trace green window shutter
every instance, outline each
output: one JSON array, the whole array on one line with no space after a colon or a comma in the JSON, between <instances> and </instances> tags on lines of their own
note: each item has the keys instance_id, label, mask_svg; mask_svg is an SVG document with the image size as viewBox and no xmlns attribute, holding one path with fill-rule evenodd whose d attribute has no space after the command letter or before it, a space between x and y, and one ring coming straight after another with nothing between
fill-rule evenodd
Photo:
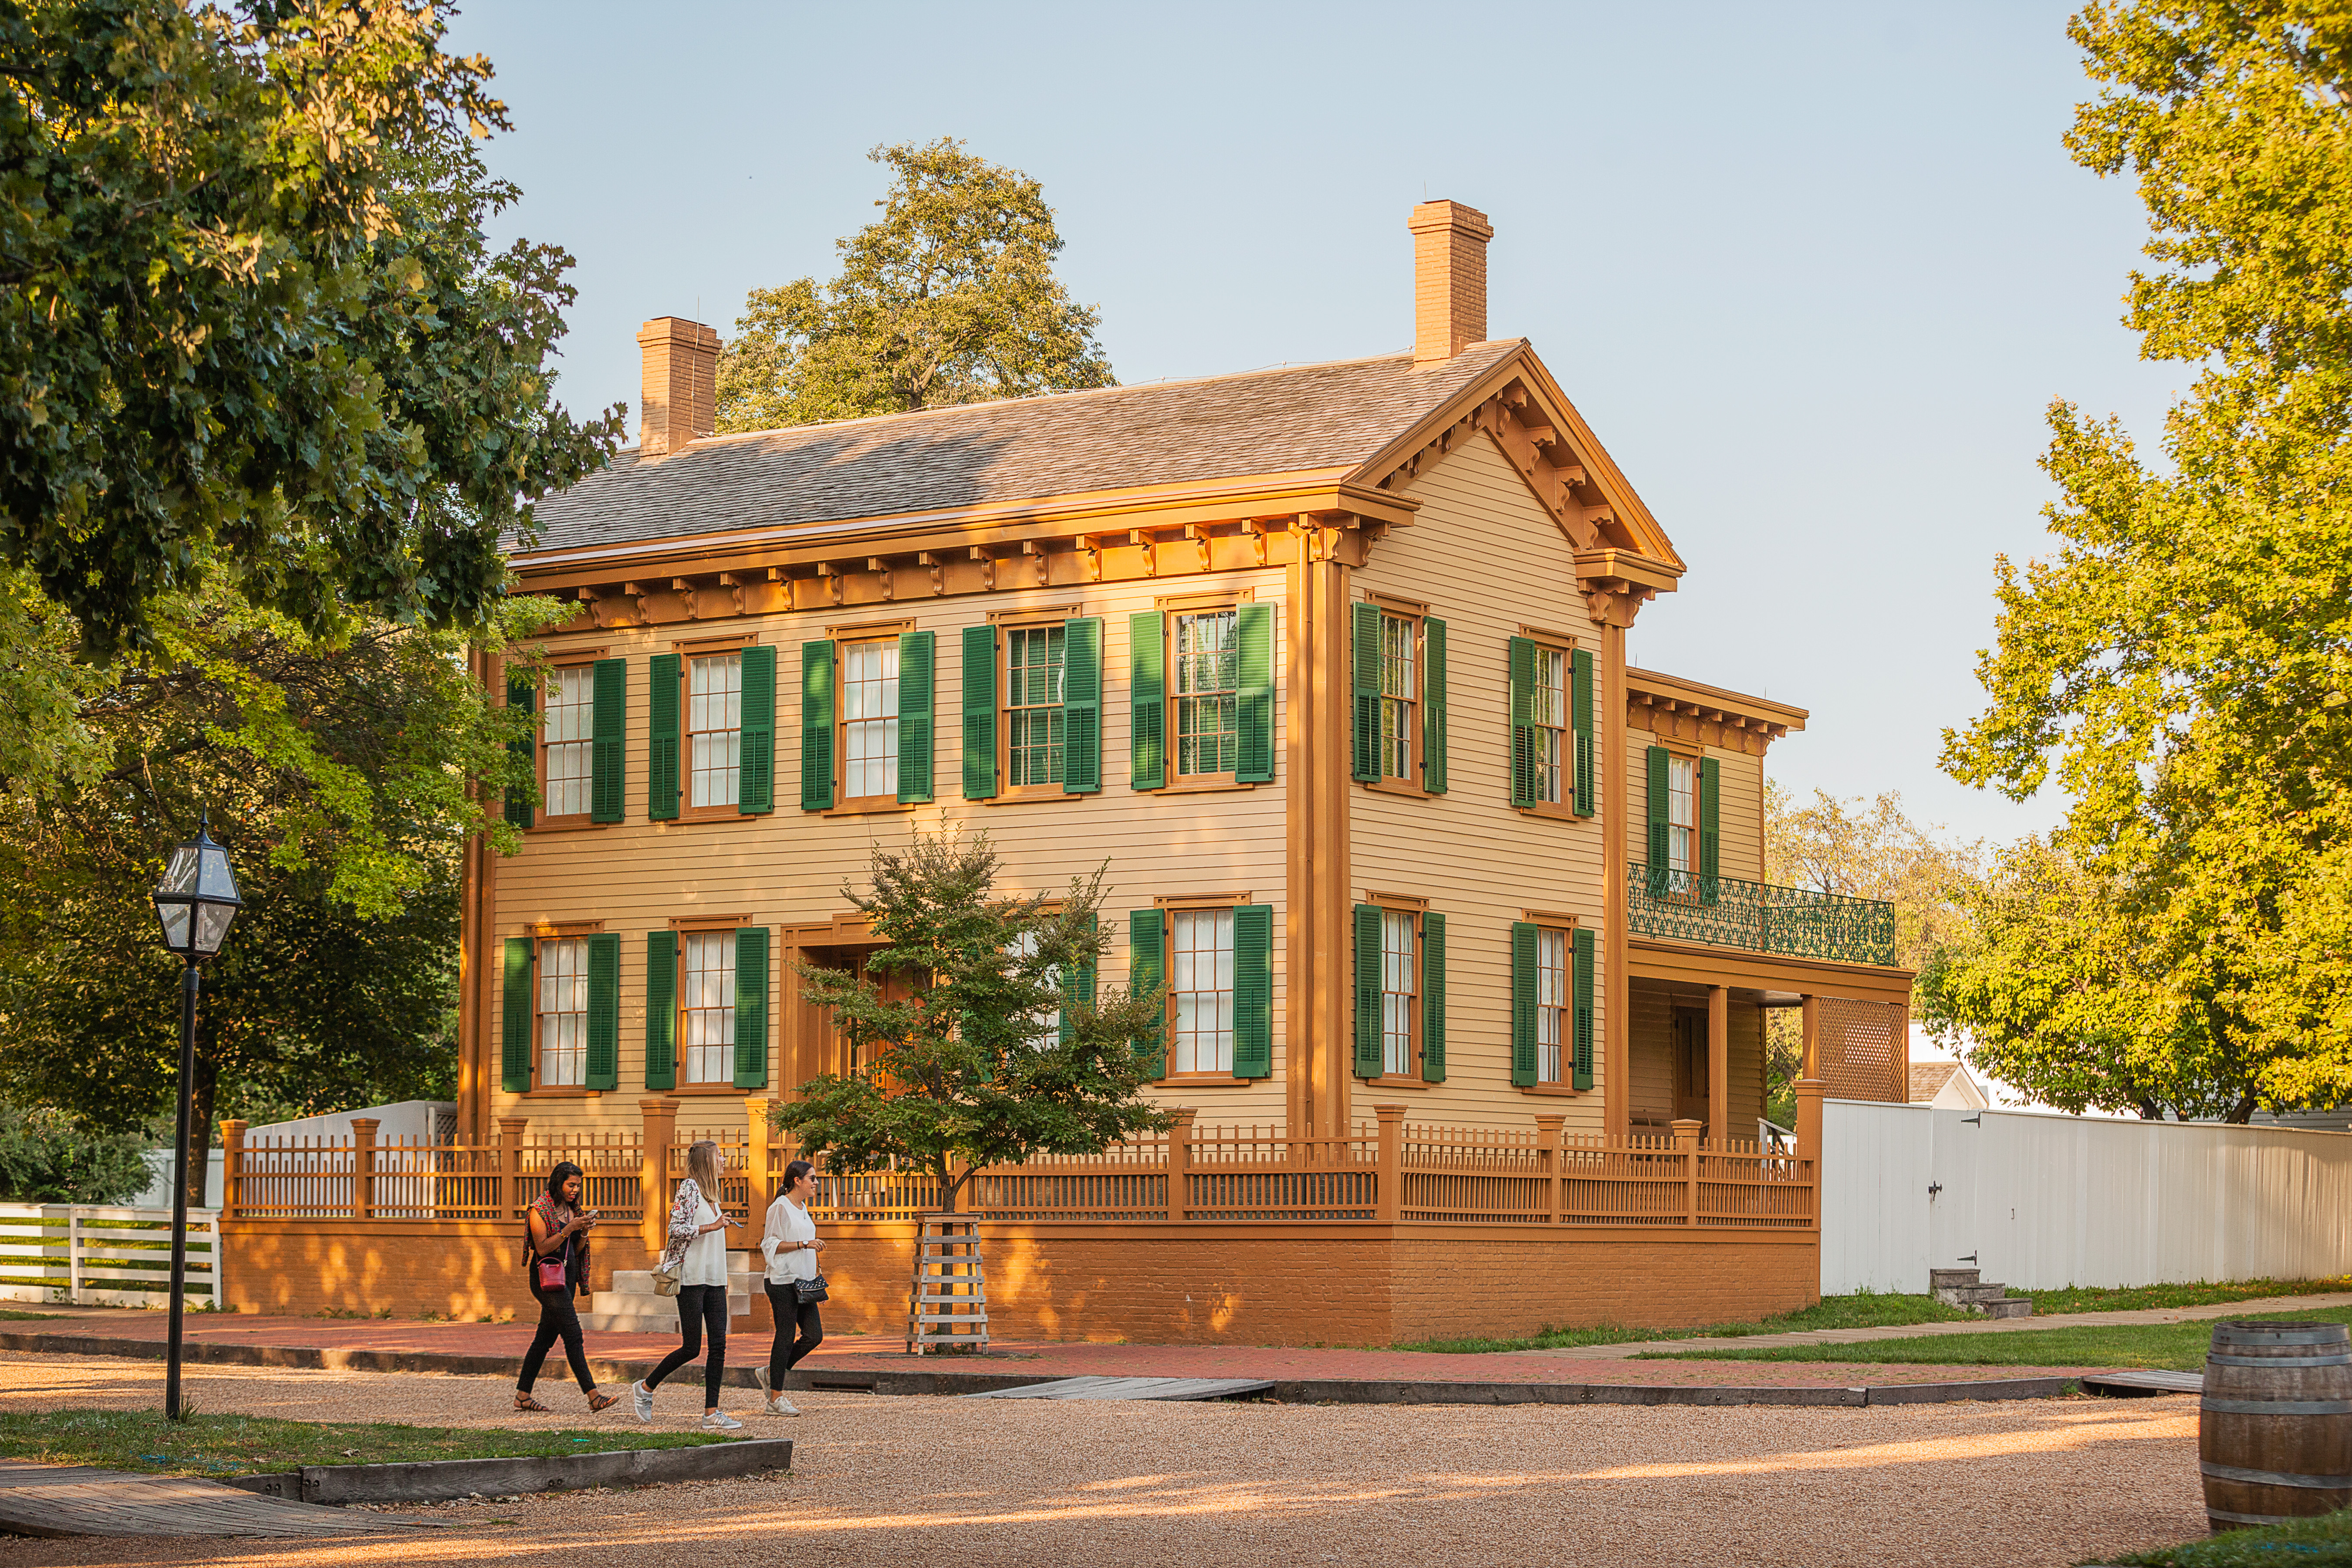
<instances>
[{"instance_id":1,"label":"green window shutter","mask_svg":"<svg viewBox=\"0 0 2352 1568\"><path fill-rule=\"evenodd\" d=\"M504 802L505 819L511 825L525 829L532 826L535 819L530 790L535 784L538 735L536 729L523 737L509 742L509 753L522 765L525 777L533 783L507 790ZM536 712L535 689L527 682L509 679L507 689L507 708Z\"/></svg>"},{"instance_id":2,"label":"green window shutter","mask_svg":"<svg viewBox=\"0 0 2352 1568\"><path fill-rule=\"evenodd\" d=\"M680 802L681 658L675 654L662 654L649 658L647 789L647 817L654 820L675 820L678 817Z\"/></svg>"},{"instance_id":3,"label":"green window shutter","mask_svg":"<svg viewBox=\"0 0 2352 1568\"><path fill-rule=\"evenodd\" d=\"M1380 615L1378 605L1361 602L1351 605L1351 778L1359 782L1377 782L1380 776L1379 735Z\"/></svg>"},{"instance_id":4,"label":"green window shutter","mask_svg":"<svg viewBox=\"0 0 2352 1568\"><path fill-rule=\"evenodd\" d=\"M1140 612L1130 616L1130 786L1136 790L1160 789L1166 784L1166 696L1164 668L1165 632L1162 612Z\"/></svg>"},{"instance_id":5,"label":"green window shutter","mask_svg":"<svg viewBox=\"0 0 2352 1568\"><path fill-rule=\"evenodd\" d=\"M597 823L620 823L625 817L626 683L626 659L616 658L597 660L593 669L591 820Z\"/></svg>"},{"instance_id":6,"label":"green window shutter","mask_svg":"<svg viewBox=\"0 0 2352 1568\"><path fill-rule=\"evenodd\" d=\"M1594 932L1590 929L1580 927L1573 936L1574 966L1571 1020L1573 1053L1573 1089L1589 1089L1593 1086L1593 1005L1595 958Z\"/></svg>"},{"instance_id":7,"label":"green window shutter","mask_svg":"<svg viewBox=\"0 0 2352 1568\"><path fill-rule=\"evenodd\" d=\"M1533 711L1535 642L1528 637L1514 637L1508 639L1507 658L1510 787L1511 804L1517 807L1535 805Z\"/></svg>"},{"instance_id":8,"label":"green window shutter","mask_svg":"<svg viewBox=\"0 0 2352 1568\"><path fill-rule=\"evenodd\" d=\"M1511 1082L1524 1088L1538 1083L1538 927L1531 921L1513 921L1510 930L1511 955Z\"/></svg>"},{"instance_id":9,"label":"green window shutter","mask_svg":"<svg viewBox=\"0 0 2352 1568\"><path fill-rule=\"evenodd\" d=\"M503 1006L501 1038L501 1088L507 1093L528 1093L532 1087L533 977L533 942L528 939L509 939L504 942Z\"/></svg>"},{"instance_id":10,"label":"green window shutter","mask_svg":"<svg viewBox=\"0 0 2352 1568\"><path fill-rule=\"evenodd\" d=\"M927 803L935 799L935 632L926 630L903 633L898 639L898 800L902 803Z\"/></svg>"},{"instance_id":11,"label":"green window shutter","mask_svg":"<svg viewBox=\"0 0 2352 1568\"><path fill-rule=\"evenodd\" d=\"M1426 1082L1437 1083L1445 1080L1445 918L1443 913L1432 911L1422 916L1422 1076Z\"/></svg>"},{"instance_id":12,"label":"green window shutter","mask_svg":"<svg viewBox=\"0 0 2352 1568\"><path fill-rule=\"evenodd\" d=\"M770 956L770 931L768 928L740 928L735 934L734 1063L733 1086L744 1089L764 1089L768 1082L768 1003Z\"/></svg>"},{"instance_id":13,"label":"green window shutter","mask_svg":"<svg viewBox=\"0 0 2352 1568\"><path fill-rule=\"evenodd\" d=\"M740 669L739 770L739 815L758 815L772 812L774 800L776 649L772 646L754 646L742 649Z\"/></svg>"},{"instance_id":14,"label":"green window shutter","mask_svg":"<svg viewBox=\"0 0 2352 1568\"><path fill-rule=\"evenodd\" d=\"M1595 814L1597 800L1595 790L1594 674L1592 656L1589 650L1578 649L1571 654L1571 718L1573 754L1573 811L1577 816L1590 816Z\"/></svg>"},{"instance_id":15,"label":"green window shutter","mask_svg":"<svg viewBox=\"0 0 2352 1568\"><path fill-rule=\"evenodd\" d=\"M676 1088L676 1062L675 1058L678 942L675 932L666 929L647 932L646 997L645 1087L648 1089L668 1089Z\"/></svg>"},{"instance_id":16,"label":"green window shutter","mask_svg":"<svg viewBox=\"0 0 2352 1568\"><path fill-rule=\"evenodd\" d=\"M963 797L971 800L993 799L998 790L996 743L997 699L996 676L996 632L993 625L965 627L962 636L961 685L961 759Z\"/></svg>"},{"instance_id":17,"label":"green window shutter","mask_svg":"<svg viewBox=\"0 0 2352 1568\"><path fill-rule=\"evenodd\" d=\"M1668 892L1670 805L1669 752L1664 747L1652 746L1646 749L1647 798L1647 861L1651 896L1662 898Z\"/></svg>"},{"instance_id":18,"label":"green window shutter","mask_svg":"<svg viewBox=\"0 0 2352 1568\"><path fill-rule=\"evenodd\" d=\"M1378 906L1360 903L1354 907L1355 1056L1355 1071L1360 1077L1380 1077L1383 1068L1381 1009L1381 911Z\"/></svg>"},{"instance_id":19,"label":"green window shutter","mask_svg":"<svg viewBox=\"0 0 2352 1568\"><path fill-rule=\"evenodd\" d=\"M1091 958L1079 964L1069 966L1061 976L1063 996L1059 1037L1061 1045L1067 1047L1076 1040L1076 1014L1081 1011L1091 1013L1097 1005L1097 965ZM1090 912L1087 917L1086 929L1091 933L1097 929L1097 918Z\"/></svg>"},{"instance_id":20,"label":"green window shutter","mask_svg":"<svg viewBox=\"0 0 2352 1568\"><path fill-rule=\"evenodd\" d=\"M1719 820L1719 763L1716 758L1703 756L1698 766L1700 847L1700 896L1702 903L1712 904L1717 901L1720 850Z\"/></svg>"},{"instance_id":21,"label":"green window shutter","mask_svg":"<svg viewBox=\"0 0 2352 1568\"><path fill-rule=\"evenodd\" d=\"M1161 910L1156 908L1133 910L1129 916L1129 982L1134 994L1141 997L1162 994L1164 983L1164 923ZM1139 1058L1144 1061L1148 1076L1156 1079L1166 1076L1165 1026L1155 1024L1150 1035L1131 1042Z\"/></svg>"},{"instance_id":22,"label":"green window shutter","mask_svg":"<svg viewBox=\"0 0 2352 1568\"><path fill-rule=\"evenodd\" d=\"M1234 1026L1233 1072L1238 1078L1257 1079L1272 1076L1272 906L1261 904L1236 907L1234 912Z\"/></svg>"},{"instance_id":23,"label":"green window shutter","mask_svg":"<svg viewBox=\"0 0 2352 1568\"><path fill-rule=\"evenodd\" d=\"M1079 617L1065 622L1064 708L1065 721L1065 793L1074 795L1098 792L1101 788L1102 624L1101 617Z\"/></svg>"},{"instance_id":24,"label":"green window shutter","mask_svg":"<svg viewBox=\"0 0 2352 1568\"><path fill-rule=\"evenodd\" d=\"M1432 794L1446 793L1447 774L1446 626L1443 620L1427 616L1423 621L1423 789Z\"/></svg>"},{"instance_id":25,"label":"green window shutter","mask_svg":"<svg viewBox=\"0 0 2352 1568\"><path fill-rule=\"evenodd\" d=\"M830 639L804 641L803 645L803 675L801 770L801 810L811 811L830 809L834 804L834 767L835 645Z\"/></svg>"},{"instance_id":26,"label":"green window shutter","mask_svg":"<svg viewBox=\"0 0 2352 1568\"><path fill-rule=\"evenodd\" d=\"M1275 776L1275 691L1273 653L1273 605L1251 601L1238 605L1239 679L1237 714L1239 735L1236 783L1272 783Z\"/></svg>"},{"instance_id":27,"label":"green window shutter","mask_svg":"<svg viewBox=\"0 0 2352 1568\"><path fill-rule=\"evenodd\" d=\"M587 1042L584 1087L594 1091L618 1089L619 972L620 937L615 933L596 933L588 938Z\"/></svg>"}]
</instances>

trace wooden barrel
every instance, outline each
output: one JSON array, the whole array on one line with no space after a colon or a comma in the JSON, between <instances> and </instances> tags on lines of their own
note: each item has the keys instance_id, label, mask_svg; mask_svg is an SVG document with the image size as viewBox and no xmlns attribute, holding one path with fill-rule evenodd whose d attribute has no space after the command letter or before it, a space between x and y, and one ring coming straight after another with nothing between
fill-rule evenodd
<instances>
[{"instance_id":1,"label":"wooden barrel","mask_svg":"<svg viewBox=\"0 0 2352 1568\"><path fill-rule=\"evenodd\" d=\"M2272 1524L2352 1507L2352 1339L2344 1324L2326 1322L2224 1322L2215 1327L2205 1373L2200 1427L2200 1454L2209 1522L2213 1531Z\"/></svg>"}]
</instances>

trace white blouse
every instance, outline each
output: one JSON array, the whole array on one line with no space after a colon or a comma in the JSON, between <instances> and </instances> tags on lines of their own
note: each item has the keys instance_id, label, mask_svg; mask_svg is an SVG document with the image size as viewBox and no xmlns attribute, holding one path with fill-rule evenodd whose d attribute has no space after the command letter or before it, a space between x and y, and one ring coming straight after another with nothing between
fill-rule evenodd
<instances>
[{"instance_id":1,"label":"white blouse","mask_svg":"<svg viewBox=\"0 0 2352 1568\"><path fill-rule=\"evenodd\" d=\"M766 1279L778 1283L815 1278L819 1271L817 1252L796 1245L816 1239L815 1225L804 1207L786 1196L779 1195L768 1211L761 1247L767 1259Z\"/></svg>"},{"instance_id":2,"label":"white blouse","mask_svg":"<svg viewBox=\"0 0 2352 1568\"><path fill-rule=\"evenodd\" d=\"M729 1284L725 1230L723 1226L697 1236L687 1247L679 1277L681 1286L716 1286L724 1288ZM709 1225L722 1217L707 1194L698 1194L694 1223L697 1226Z\"/></svg>"}]
</instances>

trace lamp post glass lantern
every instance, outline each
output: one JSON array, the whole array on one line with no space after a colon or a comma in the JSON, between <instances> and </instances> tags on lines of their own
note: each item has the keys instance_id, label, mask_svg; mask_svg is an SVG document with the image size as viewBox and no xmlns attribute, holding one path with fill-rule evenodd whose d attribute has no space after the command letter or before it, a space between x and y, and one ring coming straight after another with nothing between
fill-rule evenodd
<instances>
[{"instance_id":1,"label":"lamp post glass lantern","mask_svg":"<svg viewBox=\"0 0 2352 1568\"><path fill-rule=\"evenodd\" d=\"M200 962L216 955L242 904L225 847L209 838L207 816L195 839L174 847L163 879L152 894L165 947L184 961L176 1124L165 1404L166 1417L177 1420L182 1414L180 1381L186 1248L186 1221L194 1026ZM216 1242L211 1266L215 1300L223 1273Z\"/></svg>"}]
</instances>

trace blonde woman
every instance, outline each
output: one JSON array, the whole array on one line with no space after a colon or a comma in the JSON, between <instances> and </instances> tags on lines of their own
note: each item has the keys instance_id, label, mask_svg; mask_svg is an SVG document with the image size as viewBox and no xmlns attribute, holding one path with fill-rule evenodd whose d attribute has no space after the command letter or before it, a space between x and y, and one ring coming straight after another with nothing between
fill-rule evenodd
<instances>
[{"instance_id":1,"label":"blonde woman","mask_svg":"<svg viewBox=\"0 0 2352 1568\"><path fill-rule=\"evenodd\" d=\"M704 1378L706 1400L702 1426L714 1430L739 1430L742 1424L719 1408L730 1310L725 1229L731 1222L718 1206L722 1170L718 1144L707 1140L693 1143L688 1153L688 1176L680 1182L670 1212L665 1263L677 1259L680 1287L677 1295L682 1344L668 1354L647 1378L633 1385L635 1415L641 1421L652 1420L654 1392L671 1373L693 1361L701 1351L706 1328L710 1341Z\"/></svg>"}]
</instances>

